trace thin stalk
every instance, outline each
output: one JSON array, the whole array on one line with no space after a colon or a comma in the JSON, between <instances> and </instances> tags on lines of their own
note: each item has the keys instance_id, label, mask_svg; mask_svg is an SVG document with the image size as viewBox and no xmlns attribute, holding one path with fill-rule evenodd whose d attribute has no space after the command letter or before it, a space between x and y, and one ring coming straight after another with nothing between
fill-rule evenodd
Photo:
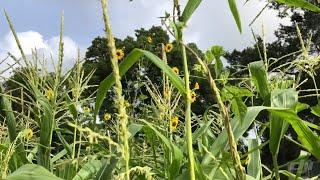
<instances>
[{"instance_id":1,"label":"thin stalk","mask_svg":"<svg viewBox=\"0 0 320 180\"><path fill-rule=\"evenodd\" d=\"M189 171L189 175L191 180L195 180L195 169L194 171L195 166L192 142L192 137L191 118L191 91L190 89L188 65L186 53L186 49L184 45L183 44L183 40L181 40L181 45L183 60L184 72L185 84L186 94L185 120L186 125L185 126L186 133L187 147L188 153Z\"/></svg>"},{"instance_id":2,"label":"thin stalk","mask_svg":"<svg viewBox=\"0 0 320 180\"><path fill-rule=\"evenodd\" d=\"M105 25L105 31L108 47L110 52L112 69L115 80L115 85L116 103L118 110L119 119L120 125L120 144L122 155L123 160L124 158L125 164L125 169L126 179L129 180L129 162L130 156L128 138L128 132L127 128L128 118L125 107L124 102L124 98L122 95L122 89L121 78L119 72L118 60L116 57L116 49L114 37L113 37L109 18L107 0L101 0L101 2L103 13L103 18Z\"/></svg>"},{"instance_id":3,"label":"thin stalk","mask_svg":"<svg viewBox=\"0 0 320 180\"><path fill-rule=\"evenodd\" d=\"M273 156L272 155L274 170L273 171L275 174L276 180L279 180L280 178L279 172L279 168L277 162L277 154Z\"/></svg>"},{"instance_id":4,"label":"thin stalk","mask_svg":"<svg viewBox=\"0 0 320 180\"><path fill-rule=\"evenodd\" d=\"M199 63L203 68L205 73L206 74L210 84L210 86L212 90L220 110L221 115L224 120L224 125L226 129L228 135L228 139L230 147L230 149L232 157L236 172L237 179L240 180L244 180L245 178L245 174L244 169L241 164L240 157L237 150L237 146L233 133L231 125L230 118L228 111L223 102L218 88L216 85L215 80L213 79L208 66L201 59L191 48L185 45L183 45L183 47L187 47L196 57Z\"/></svg>"}]
</instances>

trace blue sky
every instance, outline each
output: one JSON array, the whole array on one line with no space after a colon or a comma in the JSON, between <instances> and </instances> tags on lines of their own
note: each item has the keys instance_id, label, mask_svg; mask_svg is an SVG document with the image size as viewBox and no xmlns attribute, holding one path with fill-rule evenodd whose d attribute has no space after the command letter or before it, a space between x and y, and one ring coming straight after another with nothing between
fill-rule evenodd
<instances>
[{"instance_id":1,"label":"blue sky","mask_svg":"<svg viewBox=\"0 0 320 180\"><path fill-rule=\"evenodd\" d=\"M90 46L92 40L99 35L103 35L103 23L101 15L100 2L96 0L7 0L1 0L0 7L8 12L14 23L16 30L23 40L22 44L24 49L30 49L36 46L47 50L54 54L56 50L57 37L59 33L60 15L64 10L65 24L66 49L69 48L65 55L71 59L76 53L76 48L80 47L83 53L88 46ZM186 30L186 40L190 42L196 42L201 49L204 50L213 45L221 45L229 50L236 49L241 49L254 43L248 24L258 13L266 3L259 0L251 0L244 6L244 0L237 1L244 29L243 34L239 33L234 22L226 0L215 1L211 0L204 0L191 19ZM160 20L156 17L163 16L165 11L171 12L171 0L134 0L132 3L127 0L110 0L109 7L110 14L113 31L116 37L123 38L129 35L134 36L134 30L142 27L147 29L153 25L160 25ZM276 16L275 12L268 10L262 14L253 27L256 32L261 32L261 26L264 22L268 42L274 39L273 31L278 27L280 21ZM11 35L3 13L0 13L0 56L6 53L6 51L16 51ZM183 5L187 0L182 0ZM72 60L68 65L72 65Z\"/></svg>"}]
</instances>

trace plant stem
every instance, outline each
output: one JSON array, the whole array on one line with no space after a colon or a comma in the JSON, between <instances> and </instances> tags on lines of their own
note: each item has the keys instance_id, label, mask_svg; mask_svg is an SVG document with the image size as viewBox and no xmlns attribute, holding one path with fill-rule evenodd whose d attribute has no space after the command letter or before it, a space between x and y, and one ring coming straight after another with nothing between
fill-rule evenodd
<instances>
[{"instance_id":1,"label":"plant stem","mask_svg":"<svg viewBox=\"0 0 320 180\"><path fill-rule=\"evenodd\" d=\"M201 59L191 48L185 45L182 45L185 47L193 53L196 57L199 63L203 68L204 69L204 73L206 74L209 81L211 87L215 96L216 100L220 110L220 114L221 114L224 120L224 125L226 129L228 135L228 139L230 147L230 149L232 157L236 172L237 179L239 180L243 180L246 178L245 175L244 169L241 164L240 157L237 151L237 146L233 133L232 129L229 115L228 111L223 102L218 88L217 87L214 79L213 79L208 66Z\"/></svg>"},{"instance_id":2,"label":"plant stem","mask_svg":"<svg viewBox=\"0 0 320 180\"><path fill-rule=\"evenodd\" d=\"M272 155L274 169L273 172L275 172L276 180L277 180L281 179L279 177L279 168L277 162L277 154L273 156Z\"/></svg>"},{"instance_id":3,"label":"plant stem","mask_svg":"<svg viewBox=\"0 0 320 180\"><path fill-rule=\"evenodd\" d=\"M187 147L188 152L189 172L189 179L191 180L195 180L194 159L193 149L192 142L192 138L191 119L191 91L189 85L189 77L188 64L187 59L185 46L183 44L183 40L181 40L181 46L183 59L184 73L185 82L186 96L186 103L185 112L185 121L186 125L185 126L186 133Z\"/></svg>"},{"instance_id":4,"label":"plant stem","mask_svg":"<svg viewBox=\"0 0 320 180\"><path fill-rule=\"evenodd\" d=\"M121 144L120 144L122 155L123 160L124 159L125 163L125 167L126 179L129 180L129 162L130 156L128 138L128 132L127 128L128 118L125 107L124 102L124 98L122 95L122 89L121 78L119 72L118 60L116 57L116 49L115 42L114 38L112 34L110 22L108 12L107 0L101 0L102 7L103 11L103 17L105 25L105 30L108 46L110 52L112 69L115 80L115 84L116 104L118 109L118 113L120 125L120 140Z\"/></svg>"}]
</instances>

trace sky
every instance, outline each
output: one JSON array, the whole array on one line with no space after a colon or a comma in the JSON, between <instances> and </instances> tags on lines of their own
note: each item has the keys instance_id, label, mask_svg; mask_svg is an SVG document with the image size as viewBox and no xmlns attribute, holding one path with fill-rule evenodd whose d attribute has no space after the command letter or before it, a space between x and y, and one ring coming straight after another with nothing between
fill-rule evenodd
<instances>
[{"instance_id":1,"label":"sky","mask_svg":"<svg viewBox=\"0 0 320 180\"><path fill-rule=\"evenodd\" d=\"M99 35L103 37L103 22L101 14L100 2L97 0L9 0L5 1L0 1L0 8L7 11L12 20L23 47L27 55L31 55L31 49L36 48L48 56L52 55L55 60L58 48L58 40L60 20L61 13L64 12L65 24L64 38L65 44L65 67L71 67L75 61L77 50L79 47L83 55L90 45L92 40ZM201 50L205 50L214 45L222 45L226 50L242 49L254 43L249 24L265 5L266 1L256 0L251 0L244 5L245 0L241 0L237 1L243 28L243 34L239 33L228 6L227 0L213 1L215 0L203 0L199 7L191 18L185 31L185 38L187 42L196 42ZM148 29L153 25L160 25L160 20L158 17L163 16L166 11L171 13L172 9L172 0L134 0L132 3L127 0L109 0L109 12L114 36L120 38L124 38L129 35L134 36L134 29L144 28ZM267 42L275 39L273 33L278 27L280 23L288 24L288 20L281 20L276 16L276 12L271 10L266 10L252 26L256 33L261 34L262 30L262 23L264 25ZM8 51L19 57L19 53L5 18L4 13L0 13L0 63ZM6 67L6 64L0 64L0 71ZM183 7L187 0L182 0Z\"/></svg>"}]
</instances>

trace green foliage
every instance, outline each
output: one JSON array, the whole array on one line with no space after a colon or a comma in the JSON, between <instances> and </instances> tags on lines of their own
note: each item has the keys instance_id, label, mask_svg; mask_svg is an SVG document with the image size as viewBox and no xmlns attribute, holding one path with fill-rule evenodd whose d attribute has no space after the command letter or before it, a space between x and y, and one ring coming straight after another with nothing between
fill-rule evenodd
<instances>
[{"instance_id":1,"label":"green foliage","mask_svg":"<svg viewBox=\"0 0 320 180\"><path fill-rule=\"evenodd\" d=\"M50 180L61 180L61 179L55 176L46 169L39 165L31 164L28 164L24 165L14 172L7 177L8 180L41 180L45 179Z\"/></svg>"}]
</instances>

